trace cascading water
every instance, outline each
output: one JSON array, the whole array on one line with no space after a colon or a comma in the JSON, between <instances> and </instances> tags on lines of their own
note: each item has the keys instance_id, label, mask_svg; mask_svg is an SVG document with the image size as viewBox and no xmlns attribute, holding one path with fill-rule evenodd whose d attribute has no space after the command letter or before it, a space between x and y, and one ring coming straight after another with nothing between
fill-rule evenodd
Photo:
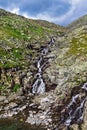
<instances>
[{"instance_id":1,"label":"cascading water","mask_svg":"<svg viewBox=\"0 0 87 130\"><path fill-rule=\"evenodd\" d=\"M45 47L41 50L41 53L39 58L37 62L37 69L38 71L36 75L37 77L32 87L32 93L37 94L41 94L45 92L46 91L46 87L45 83L43 79L42 71L43 67L47 64L42 62L44 61L44 55L48 55L47 54L49 50L48 51L48 47L49 46ZM52 46L54 44L55 40L54 38L51 38L51 41L47 44L50 46Z\"/></svg>"},{"instance_id":2,"label":"cascading water","mask_svg":"<svg viewBox=\"0 0 87 130\"><path fill-rule=\"evenodd\" d=\"M37 63L38 73L37 74L37 78L34 84L33 85L32 93L36 93L39 94L40 92L40 94L45 92L45 84L43 80L42 73L42 68L41 63L43 59L41 58L43 57L39 58L38 62Z\"/></svg>"},{"instance_id":3,"label":"cascading water","mask_svg":"<svg viewBox=\"0 0 87 130\"><path fill-rule=\"evenodd\" d=\"M72 96L71 100L67 106L66 107L64 112L62 113L61 118L61 123L63 123L67 128L67 130L70 130L71 126L71 125L75 124L79 124L78 125L82 123L84 118L84 113L83 115L85 100L86 102L87 90L87 83L83 83L85 84L81 87L81 91L77 94L73 96ZM43 56L46 56L49 50L49 47L53 45L55 43L55 39L53 37L49 43L48 43L47 47L43 47L43 49L41 49L41 53L37 61L37 69L38 71L36 75L37 77L32 87L32 93L37 94L41 94L45 92L46 90L46 85L43 78L43 70L44 66L48 63L44 62L45 61L45 57Z\"/></svg>"},{"instance_id":4,"label":"cascading water","mask_svg":"<svg viewBox=\"0 0 87 130\"><path fill-rule=\"evenodd\" d=\"M84 118L83 112L84 110L84 105L86 100L87 92L87 83L84 83L81 89L82 91L78 94L72 97L71 101L70 102L67 106L64 113L63 114L61 118L62 122L66 125L68 130L69 130L70 126L73 124L78 124L78 125L82 123Z\"/></svg>"}]
</instances>

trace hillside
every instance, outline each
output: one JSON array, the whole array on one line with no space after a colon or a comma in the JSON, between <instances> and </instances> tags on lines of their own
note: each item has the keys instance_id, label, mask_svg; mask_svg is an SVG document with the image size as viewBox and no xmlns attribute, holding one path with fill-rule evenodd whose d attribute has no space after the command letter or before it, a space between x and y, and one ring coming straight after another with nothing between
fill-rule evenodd
<instances>
[{"instance_id":1,"label":"hillside","mask_svg":"<svg viewBox=\"0 0 87 130\"><path fill-rule=\"evenodd\" d=\"M8 123L10 119L13 123L16 120L20 125L20 120L23 125L29 125L29 128L35 129L39 126L38 130L46 129L55 130L59 129L60 130L70 129L75 130L87 130L87 100L86 102L87 96L87 23L87 15L86 15L75 21L66 27L62 27L53 23L41 20L34 20L28 19L18 15L12 14L1 9L0 12L0 91L0 116L2 124L7 125L7 123L1 119L7 119ZM25 129L28 130L28 128Z\"/></svg>"},{"instance_id":2,"label":"hillside","mask_svg":"<svg viewBox=\"0 0 87 130\"><path fill-rule=\"evenodd\" d=\"M71 29L79 28L79 27L87 25L87 15L85 15L81 17L68 25L67 28L73 30Z\"/></svg>"},{"instance_id":3,"label":"hillside","mask_svg":"<svg viewBox=\"0 0 87 130\"><path fill-rule=\"evenodd\" d=\"M63 28L54 24L44 21L40 21L27 19L23 17L12 14L4 11L5 10L0 10L0 46L1 46L0 50L1 54L0 53L1 61L0 66L3 67L8 67L16 66L20 64L20 66L24 66L22 65L26 62L30 62L25 59L29 59L30 57L28 56L32 56L33 59L32 53L36 51L38 49L39 51L41 44L48 42L53 35L60 35L62 32ZM31 50L27 49L31 44L32 48L34 47L35 48ZM26 63L25 67L26 66L27 66L28 63ZM5 64L2 62L6 62ZM21 62L19 60L20 58ZM56 27L56 31L55 29ZM8 52L9 50L9 54ZM9 62L8 60L9 58Z\"/></svg>"}]
</instances>

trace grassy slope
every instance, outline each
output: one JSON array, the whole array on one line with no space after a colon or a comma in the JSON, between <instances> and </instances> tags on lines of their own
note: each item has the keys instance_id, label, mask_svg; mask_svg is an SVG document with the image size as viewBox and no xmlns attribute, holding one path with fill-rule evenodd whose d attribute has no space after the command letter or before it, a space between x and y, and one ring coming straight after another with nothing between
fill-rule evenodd
<instances>
[{"instance_id":1,"label":"grassy slope","mask_svg":"<svg viewBox=\"0 0 87 130\"><path fill-rule=\"evenodd\" d=\"M48 79L51 79L53 74L58 77L55 78L59 80L59 75L61 78L61 73L65 73L65 75L68 75L73 81L66 81L69 83L68 86L74 86L74 80L75 78L76 83L79 82L84 82L81 80L83 76L84 77L85 77L87 62L87 25L87 16L85 16L74 22L70 25L67 27L67 31L65 33L65 28L56 25L48 22L47 21L35 20L27 19L21 16L19 16L0 10L0 68L9 68L19 66L27 71L26 67L33 70L33 72L35 68L32 69L34 63L36 58L39 54L40 47L46 45L45 43L49 42L51 37L53 36L57 36L57 38L56 45L52 51L56 56L56 58L51 65L51 66L46 69L46 72L48 72L47 76L52 76ZM58 71L58 75L55 75L55 71L57 73ZM80 76L77 76L79 72ZM2 78L5 83L6 81ZM61 34L65 34L66 35L61 35ZM60 70L60 75L59 73Z\"/></svg>"},{"instance_id":2,"label":"grassy slope","mask_svg":"<svg viewBox=\"0 0 87 130\"><path fill-rule=\"evenodd\" d=\"M73 23L74 29L71 28L71 25L66 32L66 33L63 37L59 38L56 44L56 48L54 48L54 54L56 58L52 61L51 65L46 71L52 82L56 82L56 84L58 84L57 90L59 91L60 88L60 92L63 87L66 88L72 87L71 88L84 82L87 80L86 78L87 76L87 24L87 20L85 20L85 24L84 25L84 20L81 20L79 25L77 28L76 22ZM53 76L52 78L52 74L54 76L55 74L55 79ZM77 23L78 25L78 22Z\"/></svg>"},{"instance_id":3,"label":"grassy slope","mask_svg":"<svg viewBox=\"0 0 87 130\"><path fill-rule=\"evenodd\" d=\"M68 52L68 54L81 56L85 56L83 57L87 56L87 15L84 16L75 21L69 25L68 24L67 29L69 30L68 34L69 32L69 37L68 38L70 42L69 44L70 48Z\"/></svg>"},{"instance_id":4,"label":"grassy slope","mask_svg":"<svg viewBox=\"0 0 87 130\"><path fill-rule=\"evenodd\" d=\"M36 57L37 53L36 53L40 48L41 45L44 44L49 41L51 36L55 36L63 32L63 28L54 24L50 23L46 21L36 20L27 19L21 16L18 16L5 11L1 9L0 12L0 67L8 68L16 66L19 66L24 67L29 65L30 64L31 56L32 58L32 59ZM32 48L34 49L28 48L26 47L30 45L32 45ZM56 31L55 29L56 27Z\"/></svg>"}]
</instances>

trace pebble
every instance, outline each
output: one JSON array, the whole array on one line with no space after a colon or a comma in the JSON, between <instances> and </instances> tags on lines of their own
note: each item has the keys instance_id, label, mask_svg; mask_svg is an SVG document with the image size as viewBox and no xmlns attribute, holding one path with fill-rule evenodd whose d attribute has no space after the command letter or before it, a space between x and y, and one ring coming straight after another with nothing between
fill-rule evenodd
<instances>
[{"instance_id":1,"label":"pebble","mask_svg":"<svg viewBox=\"0 0 87 130\"><path fill-rule=\"evenodd\" d=\"M5 105L6 104L10 102L8 100L4 100Z\"/></svg>"},{"instance_id":2,"label":"pebble","mask_svg":"<svg viewBox=\"0 0 87 130\"><path fill-rule=\"evenodd\" d=\"M11 102L10 104L9 102L9 106L8 104L9 108L13 108L18 106L19 105L13 102Z\"/></svg>"},{"instance_id":3,"label":"pebble","mask_svg":"<svg viewBox=\"0 0 87 130\"><path fill-rule=\"evenodd\" d=\"M45 116L44 115L39 117L42 119L45 119Z\"/></svg>"}]
</instances>

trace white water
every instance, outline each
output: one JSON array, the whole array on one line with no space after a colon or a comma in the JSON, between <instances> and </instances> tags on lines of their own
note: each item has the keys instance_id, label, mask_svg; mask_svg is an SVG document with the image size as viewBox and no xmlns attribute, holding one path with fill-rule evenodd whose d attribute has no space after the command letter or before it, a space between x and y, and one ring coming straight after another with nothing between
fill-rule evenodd
<instances>
[{"instance_id":1,"label":"white water","mask_svg":"<svg viewBox=\"0 0 87 130\"><path fill-rule=\"evenodd\" d=\"M51 47L55 42L55 39L53 38L50 39L52 40L48 43Z\"/></svg>"},{"instance_id":2,"label":"white water","mask_svg":"<svg viewBox=\"0 0 87 130\"><path fill-rule=\"evenodd\" d=\"M84 113L83 115L85 100L86 100L86 96L85 91L86 93L87 91L87 83L84 83L81 89L85 90L84 91L84 92L80 92L80 93L72 97L72 98L69 104L67 105L65 114L66 114L66 118L64 114L64 117L63 115L62 120L64 120L64 124L68 127L67 128L71 126L71 125L77 123L75 124L79 124L83 122L84 118ZM81 95L84 93L84 96Z\"/></svg>"},{"instance_id":3,"label":"white water","mask_svg":"<svg viewBox=\"0 0 87 130\"><path fill-rule=\"evenodd\" d=\"M38 73L36 74L38 77L33 85L32 92L32 93L36 94L34 93L41 94L45 92L45 84L43 80L42 73L42 68L41 63L43 59L42 60L42 56L38 61L37 63Z\"/></svg>"},{"instance_id":4,"label":"white water","mask_svg":"<svg viewBox=\"0 0 87 130\"><path fill-rule=\"evenodd\" d=\"M42 78L38 79L37 79L33 85L32 93L33 93L36 94L34 93L41 94L45 92L45 84Z\"/></svg>"},{"instance_id":5,"label":"white water","mask_svg":"<svg viewBox=\"0 0 87 130\"><path fill-rule=\"evenodd\" d=\"M36 75L37 77L37 78L34 83L32 87L32 93L37 94L41 94L45 92L46 91L46 87L45 83L43 79L42 71L43 67L48 63L44 62L46 63L43 63L44 59L44 57L42 56L47 55L48 51L48 46L44 48L41 50L41 52L40 56L37 62L37 67L38 71ZM53 43L54 45L55 40L53 37L49 43L50 47Z\"/></svg>"},{"instance_id":6,"label":"white water","mask_svg":"<svg viewBox=\"0 0 87 130\"><path fill-rule=\"evenodd\" d=\"M87 83L84 83L84 86L83 84L82 89L85 89L83 90L87 91Z\"/></svg>"},{"instance_id":7,"label":"white water","mask_svg":"<svg viewBox=\"0 0 87 130\"><path fill-rule=\"evenodd\" d=\"M42 55L46 55L48 52L48 48L44 48L42 51Z\"/></svg>"},{"instance_id":8,"label":"white water","mask_svg":"<svg viewBox=\"0 0 87 130\"><path fill-rule=\"evenodd\" d=\"M74 103L76 103L76 99L80 96L79 95L78 93L77 95L72 97L71 101L68 106L67 108L71 107L73 104Z\"/></svg>"},{"instance_id":9,"label":"white water","mask_svg":"<svg viewBox=\"0 0 87 130\"><path fill-rule=\"evenodd\" d=\"M81 102L80 106L78 106L75 110L75 111L71 109L73 108L70 109L69 116L66 120L65 123L66 126L70 126L72 122L73 123L74 122L79 123L83 121L83 111L85 99Z\"/></svg>"}]
</instances>

